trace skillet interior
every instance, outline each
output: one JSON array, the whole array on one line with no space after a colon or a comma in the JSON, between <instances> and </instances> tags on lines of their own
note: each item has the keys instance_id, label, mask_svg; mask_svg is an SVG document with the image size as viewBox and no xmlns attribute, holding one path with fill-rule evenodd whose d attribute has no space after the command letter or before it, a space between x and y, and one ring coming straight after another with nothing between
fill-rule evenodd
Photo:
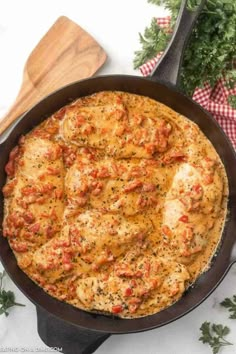
<instances>
[{"instance_id":1,"label":"skillet interior","mask_svg":"<svg viewBox=\"0 0 236 354\"><path fill-rule=\"evenodd\" d=\"M147 330L164 325L182 316L197 306L210 294L223 278L229 268L231 251L234 243L234 231L236 227L236 157L233 149L229 141L215 120L198 105L172 87L156 81L139 77L118 75L88 79L67 86L53 93L44 99L26 113L0 148L1 159L0 164L0 187L4 186L6 177L4 169L10 151L17 143L19 136L26 133L58 109L76 98L105 90L118 90L148 96L163 103L197 123L201 129L212 143L224 163L229 182L229 192L228 219L224 231L221 244L217 253L212 262L212 266L209 271L202 275L191 289L174 305L154 315L132 320L127 320L88 313L61 302L49 296L29 279L18 267L14 256L5 238L0 237L0 255L3 264L12 279L31 301L64 320L81 327L103 332L116 333L127 333ZM3 197L1 193L0 204L0 221L2 224L3 214Z\"/></svg>"}]
</instances>

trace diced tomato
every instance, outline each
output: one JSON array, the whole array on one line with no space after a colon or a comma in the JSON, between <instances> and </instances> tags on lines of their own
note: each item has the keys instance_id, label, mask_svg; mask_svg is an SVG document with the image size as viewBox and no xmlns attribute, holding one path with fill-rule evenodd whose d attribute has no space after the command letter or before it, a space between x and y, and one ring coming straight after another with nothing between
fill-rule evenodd
<instances>
[{"instance_id":1,"label":"diced tomato","mask_svg":"<svg viewBox=\"0 0 236 354\"><path fill-rule=\"evenodd\" d=\"M115 109L112 113L112 115L114 115L117 120L120 120L127 117L127 114L125 109L120 109L119 108Z\"/></svg>"},{"instance_id":2,"label":"diced tomato","mask_svg":"<svg viewBox=\"0 0 236 354\"><path fill-rule=\"evenodd\" d=\"M143 146L143 144L149 141L149 133L147 129L141 128L137 130L134 133L134 135L132 139L131 138L131 142L133 142L135 144L139 146Z\"/></svg>"},{"instance_id":3,"label":"diced tomato","mask_svg":"<svg viewBox=\"0 0 236 354\"><path fill-rule=\"evenodd\" d=\"M122 103L122 99L121 96L117 96L116 101L117 104L121 104Z\"/></svg>"},{"instance_id":4,"label":"diced tomato","mask_svg":"<svg viewBox=\"0 0 236 354\"><path fill-rule=\"evenodd\" d=\"M12 237L15 235L13 230L7 227L4 227L3 233L3 237L11 238Z\"/></svg>"},{"instance_id":5,"label":"diced tomato","mask_svg":"<svg viewBox=\"0 0 236 354\"><path fill-rule=\"evenodd\" d=\"M56 231L55 230L53 226L51 225L49 225L47 226L45 232L46 230L46 236L49 238L53 237Z\"/></svg>"},{"instance_id":6,"label":"diced tomato","mask_svg":"<svg viewBox=\"0 0 236 354\"><path fill-rule=\"evenodd\" d=\"M25 239L28 240L33 241L35 238L34 234L31 232L24 231L22 236L24 240Z\"/></svg>"},{"instance_id":7,"label":"diced tomato","mask_svg":"<svg viewBox=\"0 0 236 354\"><path fill-rule=\"evenodd\" d=\"M131 170L129 174L132 177L140 177L145 176L147 172L145 168L143 167L138 166L134 166Z\"/></svg>"},{"instance_id":8,"label":"diced tomato","mask_svg":"<svg viewBox=\"0 0 236 354\"><path fill-rule=\"evenodd\" d=\"M172 127L170 123L167 123L163 121L161 126L160 129L161 135L162 133L165 137L169 137L171 130L172 132Z\"/></svg>"},{"instance_id":9,"label":"diced tomato","mask_svg":"<svg viewBox=\"0 0 236 354\"><path fill-rule=\"evenodd\" d=\"M135 114L133 118L135 123L135 125L141 125L146 118L142 115L138 114Z\"/></svg>"},{"instance_id":10,"label":"diced tomato","mask_svg":"<svg viewBox=\"0 0 236 354\"><path fill-rule=\"evenodd\" d=\"M58 189L54 191L55 198L57 199L61 199L63 195L63 190L62 189Z\"/></svg>"},{"instance_id":11,"label":"diced tomato","mask_svg":"<svg viewBox=\"0 0 236 354\"><path fill-rule=\"evenodd\" d=\"M109 172L107 167L102 167L99 171L98 169L97 177L100 178L105 178L110 177L111 173L110 175L110 172Z\"/></svg>"},{"instance_id":12,"label":"diced tomato","mask_svg":"<svg viewBox=\"0 0 236 354\"><path fill-rule=\"evenodd\" d=\"M64 107L62 108L57 112L53 115L54 118L59 120L63 119L66 111L66 108Z\"/></svg>"},{"instance_id":13,"label":"diced tomato","mask_svg":"<svg viewBox=\"0 0 236 354\"><path fill-rule=\"evenodd\" d=\"M88 174L94 178L97 178L98 170L99 169L94 169Z\"/></svg>"},{"instance_id":14,"label":"diced tomato","mask_svg":"<svg viewBox=\"0 0 236 354\"><path fill-rule=\"evenodd\" d=\"M214 179L214 176L211 174L207 174L209 175L205 175L204 178L204 183L205 185L209 185L209 184L213 183Z\"/></svg>"},{"instance_id":15,"label":"diced tomato","mask_svg":"<svg viewBox=\"0 0 236 354\"><path fill-rule=\"evenodd\" d=\"M66 167L70 167L74 162L76 159L76 148L69 147L64 145L61 145L61 147L63 154L63 159L66 166Z\"/></svg>"},{"instance_id":16,"label":"diced tomato","mask_svg":"<svg viewBox=\"0 0 236 354\"><path fill-rule=\"evenodd\" d=\"M123 135L125 133L126 127L124 124L119 126L118 127L115 131L115 135L119 137Z\"/></svg>"},{"instance_id":17,"label":"diced tomato","mask_svg":"<svg viewBox=\"0 0 236 354\"><path fill-rule=\"evenodd\" d=\"M180 290L179 285L177 282L176 284L174 284L170 291L170 296L174 296L178 293L179 293Z\"/></svg>"},{"instance_id":18,"label":"diced tomato","mask_svg":"<svg viewBox=\"0 0 236 354\"><path fill-rule=\"evenodd\" d=\"M92 187L93 189L91 193L92 193L92 195L96 196L100 194L102 191L103 187L103 183L101 182L95 182L94 180L94 185L92 182Z\"/></svg>"},{"instance_id":19,"label":"diced tomato","mask_svg":"<svg viewBox=\"0 0 236 354\"><path fill-rule=\"evenodd\" d=\"M150 279L150 281L149 281L151 286L151 290L152 289L158 288L156 287L160 284L159 283L157 279Z\"/></svg>"},{"instance_id":20,"label":"diced tomato","mask_svg":"<svg viewBox=\"0 0 236 354\"><path fill-rule=\"evenodd\" d=\"M182 256L187 257L191 256L191 252L186 248L180 252Z\"/></svg>"},{"instance_id":21,"label":"diced tomato","mask_svg":"<svg viewBox=\"0 0 236 354\"><path fill-rule=\"evenodd\" d=\"M137 305L141 303L142 300L141 299L136 297L132 297L128 302L130 304L137 304Z\"/></svg>"},{"instance_id":22,"label":"diced tomato","mask_svg":"<svg viewBox=\"0 0 236 354\"><path fill-rule=\"evenodd\" d=\"M9 159L11 160L15 160L16 156L17 157L19 153L19 146L15 146L10 153Z\"/></svg>"},{"instance_id":23,"label":"diced tomato","mask_svg":"<svg viewBox=\"0 0 236 354\"><path fill-rule=\"evenodd\" d=\"M20 146L24 144L25 142L25 136L23 135L21 135L18 142Z\"/></svg>"},{"instance_id":24,"label":"diced tomato","mask_svg":"<svg viewBox=\"0 0 236 354\"><path fill-rule=\"evenodd\" d=\"M168 164L170 164L176 161L177 162L179 162L186 161L187 157L185 153L180 151L173 151L171 152L166 154L163 159L163 163Z\"/></svg>"},{"instance_id":25,"label":"diced tomato","mask_svg":"<svg viewBox=\"0 0 236 354\"><path fill-rule=\"evenodd\" d=\"M124 296L128 297L132 295L133 293L133 292L132 288L126 288L124 292Z\"/></svg>"},{"instance_id":26,"label":"diced tomato","mask_svg":"<svg viewBox=\"0 0 236 354\"><path fill-rule=\"evenodd\" d=\"M44 204L47 199L45 195L43 198L43 195L42 197L38 197L36 200L32 200L33 203L34 201L41 205Z\"/></svg>"},{"instance_id":27,"label":"diced tomato","mask_svg":"<svg viewBox=\"0 0 236 354\"><path fill-rule=\"evenodd\" d=\"M135 274L134 273L130 268L129 265L125 263L120 263L122 264L115 264L115 272L117 276L122 277L122 276L127 277L131 277Z\"/></svg>"},{"instance_id":28,"label":"diced tomato","mask_svg":"<svg viewBox=\"0 0 236 354\"><path fill-rule=\"evenodd\" d=\"M108 252L101 252L104 253L100 255L96 260L96 261L93 266L93 269L96 270L101 266L104 264L109 263L107 262L111 262L115 259L114 258L113 254L109 254Z\"/></svg>"},{"instance_id":29,"label":"diced tomato","mask_svg":"<svg viewBox=\"0 0 236 354\"><path fill-rule=\"evenodd\" d=\"M62 248L67 247L71 246L70 245L70 240L59 240L61 239L57 240L59 239L55 240L54 244L53 244L52 248L55 250L62 247Z\"/></svg>"},{"instance_id":30,"label":"diced tomato","mask_svg":"<svg viewBox=\"0 0 236 354\"><path fill-rule=\"evenodd\" d=\"M148 203L148 202L147 198L145 198L141 195L140 195L137 200L137 206L141 208L142 209L146 207Z\"/></svg>"},{"instance_id":31,"label":"diced tomato","mask_svg":"<svg viewBox=\"0 0 236 354\"><path fill-rule=\"evenodd\" d=\"M48 184L44 184L40 189L40 192L44 194L50 194L53 189L54 191L54 185L51 183L46 183Z\"/></svg>"},{"instance_id":32,"label":"diced tomato","mask_svg":"<svg viewBox=\"0 0 236 354\"><path fill-rule=\"evenodd\" d=\"M172 237L172 232L170 228L166 225L163 225L162 227L162 231L165 235L170 237L171 235Z\"/></svg>"},{"instance_id":33,"label":"diced tomato","mask_svg":"<svg viewBox=\"0 0 236 354\"><path fill-rule=\"evenodd\" d=\"M187 215L184 215L180 217L179 220L180 221L186 223L188 223L189 219Z\"/></svg>"},{"instance_id":34,"label":"diced tomato","mask_svg":"<svg viewBox=\"0 0 236 354\"><path fill-rule=\"evenodd\" d=\"M53 208L50 214L50 219L54 221L58 221L58 216L56 212L55 208Z\"/></svg>"},{"instance_id":35,"label":"diced tomato","mask_svg":"<svg viewBox=\"0 0 236 354\"><path fill-rule=\"evenodd\" d=\"M58 168L54 168L50 166L47 168L47 174L50 175L55 176L60 174L60 169Z\"/></svg>"},{"instance_id":36,"label":"diced tomato","mask_svg":"<svg viewBox=\"0 0 236 354\"><path fill-rule=\"evenodd\" d=\"M61 157L62 155L62 149L58 144L57 146L53 146L53 147L48 149L48 150L44 155L44 157L52 161L54 161Z\"/></svg>"},{"instance_id":37,"label":"diced tomato","mask_svg":"<svg viewBox=\"0 0 236 354\"><path fill-rule=\"evenodd\" d=\"M140 271L136 271L134 275L135 277L140 278L143 276L143 272L139 270Z\"/></svg>"},{"instance_id":38,"label":"diced tomato","mask_svg":"<svg viewBox=\"0 0 236 354\"><path fill-rule=\"evenodd\" d=\"M3 194L5 198L9 197L9 195L10 197L14 189L14 187L16 184L16 180L11 181L13 182L8 182L2 189Z\"/></svg>"},{"instance_id":39,"label":"diced tomato","mask_svg":"<svg viewBox=\"0 0 236 354\"><path fill-rule=\"evenodd\" d=\"M33 233L35 233L35 234L39 232L40 228L40 223L36 223L28 227L28 230Z\"/></svg>"},{"instance_id":40,"label":"diced tomato","mask_svg":"<svg viewBox=\"0 0 236 354\"><path fill-rule=\"evenodd\" d=\"M199 183L194 185L193 184L192 189L197 193L202 193L202 187Z\"/></svg>"},{"instance_id":41,"label":"diced tomato","mask_svg":"<svg viewBox=\"0 0 236 354\"><path fill-rule=\"evenodd\" d=\"M138 307L137 303L135 306L135 304L133 305L129 305L129 312L133 314L137 311Z\"/></svg>"},{"instance_id":42,"label":"diced tomato","mask_svg":"<svg viewBox=\"0 0 236 354\"><path fill-rule=\"evenodd\" d=\"M193 254L200 252L202 250L202 246L195 246L191 251L192 255Z\"/></svg>"},{"instance_id":43,"label":"diced tomato","mask_svg":"<svg viewBox=\"0 0 236 354\"><path fill-rule=\"evenodd\" d=\"M69 240L72 246L78 248L79 248L80 252L85 253L86 253L88 248L86 244L83 244L83 240L80 232L76 227L72 227L71 225L69 232Z\"/></svg>"},{"instance_id":44,"label":"diced tomato","mask_svg":"<svg viewBox=\"0 0 236 354\"><path fill-rule=\"evenodd\" d=\"M73 267L73 264L69 263L65 263L67 264L64 264L64 268L66 271L70 271Z\"/></svg>"},{"instance_id":45,"label":"diced tomato","mask_svg":"<svg viewBox=\"0 0 236 354\"><path fill-rule=\"evenodd\" d=\"M5 167L5 171L9 177L13 177L14 176L15 168L15 164L13 160L9 160Z\"/></svg>"},{"instance_id":46,"label":"diced tomato","mask_svg":"<svg viewBox=\"0 0 236 354\"><path fill-rule=\"evenodd\" d=\"M38 274L34 274L36 273L32 274L34 280L42 286L46 285L45 284L45 278L42 276Z\"/></svg>"},{"instance_id":47,"label":"diced tomato","mask_svg":"<svg viewBox=\"0 0 236 354\"><path fill-rule=\"evenodd\" d=\"M142 190L145 192L152 192L156 190L156 185L152 183L143 183Z\"/></svg>"},{"instance_id":48,"label":"diced tomato","mask_svg":"<svg viewBox=\"0 0 236 354\"><path fill-rule=\"evenodd\" d=\"M26 243L22 242L14 242L11 244L11 248L12 247L14 251L21 253L22 251L22 253L28 251L28 248Z\"/></svg>"},{"instance_id":49,"label":"diced tomato","mask_svg":"<svg viewBox=\"0 0 236 354\"><path fill-rule=\"evenodd\" d=\"M145 276L148 277L150 276L150 272L151 266L150 262L145 262L144 266L145 272Z\"/></svg>"},{"instance_id":50,"label":"diced tomato","mask_svg":"<svg viewBox=\"0 0 236 354\"><path fill-rule=\"evenodd\" d=\"M114 228L112 227L108 229L108 231L109 235L113 236L118 234L118 231Z\"/></svg>"},{"instance_id":51,"label":"diced tomato","mask_svg":"<svg viewBox=\"0 0 236 354\"><path fill-rule=\"evenodd\" d=\"M21 214L17 212L15 212L13 211L8 217L7 219L9 223L13 225L16 228L20 228L24 226L24 219L23 219Z\"/></svg>"},{"instance_id":52,"label":"diced tomato","mask_svg":"<svg viewBox=\"0 0 236 354\"><path fill-rule=\"evenodd\" d=\"M112 307L112 313L117 314L123 311L123 306L121 305L115 305L113 306Z\"/></svg>"},{"instance_id":53,"label":"diced tomato","mask_svg":"<svg viewBox=\"0 0 236 354\"><path fill-rule=\"evenodd\" d=\"M137 281L134 279L132 279L130 283L132 287L136 287L137 285Z\"/></svg>"},{"instance_id":54,"label":"diced tomato","mask_svg":"<svg viewBox=\"0 0 236 354\"><path fill-rule=\"evenodd\" d=\"M21 190L22 195L27 196L29 196L33 194L34 195L37 191L37 190L36 186L26 186L28 187L23 187Z\"/></svg>"},{"instance_id":55,"label":"diced tomato","mask_svg":"<svg viewBox=\"0 0 236 354\"><path fill-rule=\"evenodd\" d=\"M40 181L44 181L46 177L46 173L45 173L43 174L42 174L38 177Z\"/></svg>"},{"instance_id":56,"label":"diced tomato","mask_svg":"<svg viewBox=\"0 0 236 354\"><path fill-rule=\"evenodd\" d=\"M216 160L208 157L206 157L203 162L206 167L206 168L210 169L210 168L214 167L215 163L216 165Z\"/></svg>"},{"instance_id":57,"label":"diced tomato","mask_svg":"<svg viewBox=\"0 0 236 354\"><path fill-rule=\"evenodd\" d=\"M111 167L113 172L113 177L117 177L119 174L119 169L117 164L115 163L111 163Z\"/></svg>"},{"instance_id":58,"label":"diced tomato","mask_svg":"<svg viewBox=\"0 0 236 354\"><path fill-rule=\"evenodd\" d=\"M136 189L140 187L142 187L143 183L142 182L138 180L133 180L135 181L130 182L124 187L124 191L126 192L130 192L135 190Z\"/></svg>"},{"instance_id":59,"label":"diced tomato","mask_svg":"<svg viewBox=\"0 0 236 354\"><path fill-rule=\"evenodd\" d=\"M79 113L76 117L76 121L75 126L79 128L80 127L86 122L85 117L80 114Z\"/></svg>"},{"instance_id":60,"label":"diced tomato","mask_svg":"<svg viewBox=\"0 0 236 354\"><path fill-rule=\"evenodd\" d=\"M181 255L185 257L189 257L194 254L199 252L203 249L202 248L201 246L196 246L193 248L192 249L188 248L188 246L186 245L184 250L181 253Z\"/></svg>"},{"instance_id":61,"label":"diced tomato","mask_svg":"<svg viewBox=\"0 0 236 354\"><path fill-rule=\"evenodd\" d=\"M143 241L146 235L147 234L143 231L142 231L140 232L139 232L135 234L135 238L140 241Z\"/></svg>"},{"instance_id":62,"label":"diced tomato","mask_svg":"<svg viewBox=\"0 0 236 354\"><path fill-rule=\"evenodd\" d=\"M166 151L168 145L168 141L166 137L162 135L159 135L158 140L157 150L158 152L162 152Z\"/></svg>"},{"instance_id":63,"label":"diced tomato","mask_svg":"<svg viewBox=\"0 0 236 354\"><path fill-rule=\"evenodd\" d=\"M50 134L45 130L41 128L36 128L32 131L31 135L34 137L38 137L46 139L50 139Z\"/></svg>"},{"instance_id":64,"label":"diced tomato","mask_svg":"<svg viewBox=\"0 0 236 354\"><path fill-rule=\"evenodd\" d=\"M95 131L95 127L90 124L85 124L85 125L82 130L82 133L86 135L89 135Z\"/></svg>"},{"instance_id":65,"label":"diced tomato","mask_svg":"<svg viewBox=\"0 0 236 354\"><path fill-rule=\"evenodd\" d=\"M27 203L24 199L20 198L16 198L16 203L21 207L26 210L27 208L28 210L28 201Z\"/></svg>"},{"instance_id":66,"label":"diced tomato","mask_svg":"<svg viewBox=\"0 0 236 354\"><path fill-rule=\"evenodd\" d=\"M109 130L108 128L102 128L101 131L102 136L103 135L107 133Z\"/></svg>"},{"instance_id":67,"label":"diced tomato","mask_svg":"<svg viewBox=\"0 0 236 354\"><path fill-rule=\"evenodd\" d=\"M87 201L87 197L86 196L84 197L78 197L76 198L76 202L77 206L82 207L86 205Z\"/></svg>"},{"instance_id":68,"label":"diced tomato","mask_svg":"<svg viewBox=\"0 0 236 354\"><path fill-rule=\"evenodd\" d=\"M50 285L46 285L45 288L45 289L49 291L54 292L58 289L57 288L55 285L49 284Z\"/></svg>"},{"instance_id":69,"label":"diced tomato","mask_svg":"<svg viewBox=\"0 0 236 354\"><path fill-rule=\"evenodd\" d=\"M156 150L156 144L152 143L148 143L146 144L145 145L145 150L146 150L148 154L153 155Z\"/></svg>"},{"instance_id":70,"label":"diced tomato","mask_svg":"<svg viewBox=\"0 0 236 354\"><path fill-rule=\"evenodd\" d=\"M190 242L192 240L194 233L193 235L193 231L192 228L189 227L187 228L183 231L183 242L186 243Z\"/></svg>"}]
</instances>

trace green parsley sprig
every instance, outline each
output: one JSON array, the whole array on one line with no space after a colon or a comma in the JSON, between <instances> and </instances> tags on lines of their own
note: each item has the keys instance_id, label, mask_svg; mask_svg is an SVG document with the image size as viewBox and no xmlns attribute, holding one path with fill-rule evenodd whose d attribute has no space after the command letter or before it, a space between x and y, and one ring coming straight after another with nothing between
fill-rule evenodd
<instances>
[{"instance_id":1,"label":"green parsley sprig","mask_svg":"<svg viewBox=\"0 0 236 354\"><path fill-rule=\"evenodd\" d=\"M201 325L200 329L202 333L202 336L198 339L204 343L205 343L209 344L212 349L213 354L217 354L219 352L220 348L224 346L233 345L233 344L227 341L224 337L230 333L230 329L226 326L224 326L220 324L212 324L209 322L205 322Z\"/></svg>"},{"instance_id":2,"label":"green parsley sprig","mask_svg":"<svg viewBox=\"0 0 236 354\"><path fill-rule=\"evenodd\" d=\"M232 319L236 319L236 295L235 295L231 298L226 298L219 304L221 305L226 308L227 308L230 313L230 317L228 318Z\"/></svg>"},{"instance_id":3,"label":"green parsley sprig","mask_svg":"<svg viewBox=\"0 0 236 354\"><path fill-rule=\"evenodd\" d=\"M236 52L236 0L207 0L193 31L183 57L183 63L180 75L180 83L181 89L191 97L196 87L203 87L206 81L213 87L223 74L231 88L236 84L236 70L235 66ZM159 27L154 19L149 27L145 30L144 35L140 35L141 50L135 51L134 68L137 68L148 60L152 58L160 51L164 51L170 39L171 35L163 29ZM147 0L151 3L158 5L162 5L169 10L171 17L171 21L170 28L173 29L179 10L181 4L181 0ZM188 7L193 10L198 4L199 0L188 0ZM235 98L230 97L229 102L232 107L236 108Z\"/></svg>"},{"instance_id":4,"label":"green parsley sprig","mask_svg":"<svg viewBox=\"0 0 236 354\"><path fill-rule=\"evenodd\" d=\"M3 279L6 274L5 270L1 273L0 271L0 316L1 314L5 314L6 317L7 315L8 317L9 313L7 310L11 307L16 306L25 306L25 305L15 302L15 296L13 292L11 291L7 291L3 289Z\"/></svg>"}]
</instances>

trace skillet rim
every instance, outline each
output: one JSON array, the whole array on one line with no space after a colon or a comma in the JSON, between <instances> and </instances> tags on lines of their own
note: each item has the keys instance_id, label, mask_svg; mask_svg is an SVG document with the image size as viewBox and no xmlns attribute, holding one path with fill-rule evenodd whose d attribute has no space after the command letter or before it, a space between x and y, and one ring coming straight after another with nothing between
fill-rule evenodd
<instances>
[{"instance_id":1,"label":"skillet rim","mask_svg":"<svg viewBox=\"0 0 236 354\"><path fill-rule=\"evenodd\" d=\"M205 293L194 301L189 301L188 308L175 314L176 307L185 307L183 303L194 289L189 289L186 294L176 303L159 313L141 318L133 319L122 319L93 314L77 309L70 305L60 302L44 292L40 287L35 284L15 264L12 270L8 260L10 256L9 251L14 258L13 253L8 245L7 240L2 237L0 239L0 246L4 245L5 240L5 246L0 248L0 255L2 262L10 276L15 283L26 296L37 306L39 306L48 311L52 314L72 324L85 328L107 333L130 333L148 330L165 325L183 316L193 310L211 294L223 279L232 264L230 264L230 251L234 242L228 242L229 247L225 247L224 234L228 232L227 230L233 230L232 226L236 226L236 220L232 219L234 224L230 227L232 212L224 228L221 245L219 248L217 257L213 256L213 266L195 282L194 292L202 281L202 277L206 278L206 274L213 273L214 265L220 257L224 261L224 269L220 268L220 272L218 272L218 279L214 281L209 291ZM214 118L198 104L178 90L175 86L153 78L146 78L130 75L106 75L86 79L74 82L55 91L41 100L22 116L20 120L15 126L0 147L1 150L5 148L14 146L16 142L9 144L12 137L16 140L17 134L17 128L22 127L24 122L28 122L26 134L32 127L28 128L30 119L34 112L47 101L61 93L65 93L68 89L98 81L121 80L136 82L158 86L161 88L170 92L172 96L176 95L187 101L197 109L201 111L214 126L223 140L227 149L236 163L236 155L228 138ZM120 87L112 90L123 91L150 96L144 93L121 89ZM21 281L24 285L19 284L19 280L16 276L16 272L22 273L20 277ZM93 93L106 90L104 88L97 90L92 90ZM235 178L234 194L236 195L236 180ZM72 307L73 316L68 316L68 312L71 312ZM214 143L212 143L218 153L222 159ZM155 317L159 318L159 321L155 321ZM66 103L62 103L60 107L64 106ZM224 163L224 165L227 173L228 171ZM78 312L80 317L78 322ZM158 98L151 97L153 100ZM69 99L67 95L67 103ZM40 300L36 297L40 296ZM3 167L6 164L2 163ZM208 139L212 141L207 135ZM165 321L165 314L167 318ZM35 125L39 124L38 121ZM134 325L128 325L134 323Z\"/></svg>"}]
</instances>

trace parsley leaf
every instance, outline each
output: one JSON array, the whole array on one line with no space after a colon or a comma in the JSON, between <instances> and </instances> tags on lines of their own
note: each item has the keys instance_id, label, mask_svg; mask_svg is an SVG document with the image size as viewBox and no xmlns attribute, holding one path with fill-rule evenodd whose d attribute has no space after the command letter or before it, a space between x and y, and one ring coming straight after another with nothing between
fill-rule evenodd
<instances>
[{"instance_id":1,"label":"parsley leaf","mask_svg":"<svg viewBox=\"0 0 236 354\"><path fill-rule=\"evenodd\" d=\"M15 296L13 292L11 291L7 291L3 289L3 279L6 274L5 270L1 273L0 271L0 315L4 313L6 317L7 315L8 317L9 313L7 310L11 307L16 306L25 306L25 305L18 303L15 302Z\"/></svg>"},{"instance_id":2,"label":"parsley leaf","mask_svg":"<svg viewBox=\"0 0 236 354\"><path fill-rule=\"evenodd\" d=\"M158 52L163 51L165 47L171 36L171 35L167 33L157 25L156 21L153 17L150 27L145 29L144 35L143 35L139 33L139 37L140 43L142 46L142 50L138 51L135 52L134 67L136 69L148 60L152 59Z\"/></svg>"},{"instance_id":3,"label":"parsley leaf","mask_svg":"<svg viewBox=\"0 0 236 354\"><path fill-rule=\"evenodd\" d=\"M233 345L233 344L227 341L224 337L230 333L230 329L226 326L224 326L220 324L212 324L209 322L205 322L201 325L200 329L202 333L202 336L198 339L201 341L205 344L209 344L212 349L213 354L217 354L219 352L220 348L224 346Z\"/></svg>"},{"instance_id":4,"label":"parsley leaf","mask_svg":"<svg viewBox=\"0 0 236 354\"><path fill-rule=\"evenodd\" d=\"M227 308L230 313L231 313L229 318L232 319L236 319L236 295L234 295L231 300L231 298L224 298L226 299L219 304L223 306L223 307ZM236 104L236 98L234 95L235 101Z\"/></svg>"}]
</instances>

